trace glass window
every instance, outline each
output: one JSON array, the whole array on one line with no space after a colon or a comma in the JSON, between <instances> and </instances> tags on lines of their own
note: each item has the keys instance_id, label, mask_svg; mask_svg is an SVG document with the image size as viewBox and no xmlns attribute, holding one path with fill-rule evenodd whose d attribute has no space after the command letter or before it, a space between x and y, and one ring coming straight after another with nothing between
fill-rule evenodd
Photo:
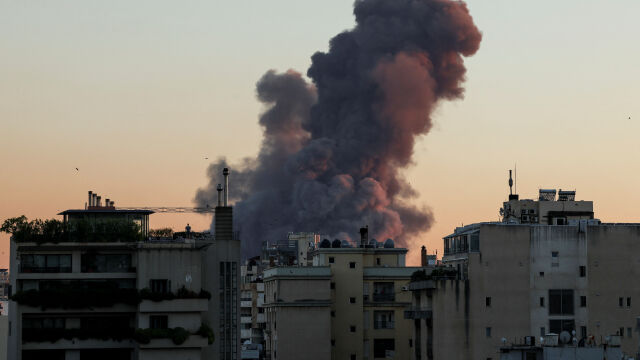
<instances>
[{"instance_id":1,"label":"glass window","mask_svg":"<svg viewBox=\"0 0 640 360\"><path fill-rule=\"evenodd\" d=\"M150 281L151 291L155 293L167 293L170 291L168 282L170 281L166 279L155 279Z\"/></svg>"},{"instance_id":2,"label":"glass window","mask_svg":"<svg viewBox=\"0 0 640 360\"><path fill-rule=\"evenodd\" d=\"M374 358L393 358L395 350L395 339L374 339Z\"/></svg>"},{"instance_id":3,"label":"glass window","mask_svg":"<svg viewBox=\"0 0 640 360\"><path fill-rule=\"evenodd\" d=\"M550 320L550 332L552 333L559 334L563 331L566 331L570 333L574 330L575 330L575 323L573 319L565 319L561 320Z\"/></svg>"},{"instance_id":4,"label":"glass window","mask_svg":"<svg viewBox=\"0 0 640 360\"><path fill-rule=\"evenodd\" d=\"M395 297L394 282L374 282L374 287L373 300L374 302L395 301Z\"/></svg>"},{"instance_id":5,"label":"glass window","mask_svg":"<svg viewBox=\"0 0 640 360\"><path fill-rule=\"evenodd\" d=\"M394 329L395 325L395 320L394 311L374 311L374 329Z\"/></svg>"},{"instance_id":6,"label":"glass window","mask_svg":"<svg viewBox=\"0 0 640 360\"><path fill-rule=\"evenodd\" d=\"M166 315L154 315L150 316L150 328L155 329L167 329L168 327L168 316Z\"/></svg>"},{"instance_id":7,"label":"glass window","mask_svg":"<svg viewBox=\"0 0 640 360\"><path fill-rule=\"evenodd\" d=\"M573 290L549 290L549 315L574 315L574 309Z\"/></svg>"}]
</instances>

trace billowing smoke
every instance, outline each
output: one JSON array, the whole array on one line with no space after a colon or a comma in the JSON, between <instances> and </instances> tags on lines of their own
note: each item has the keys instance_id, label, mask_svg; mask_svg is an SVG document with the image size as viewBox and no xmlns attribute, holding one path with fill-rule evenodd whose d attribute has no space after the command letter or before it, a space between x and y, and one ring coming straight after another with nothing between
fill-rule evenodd
<instances>
[{"instance_id":1,"label":"billowing smoke","mask_svg":"<svg viewBox=\"0 0 640 360\"><path fill-rule=\"evenodd\" d=\"M411 165L415 138L428 133L432 125L431 115L439 99L461 99L466 69L462 57L473 55L479 48L481 36L464 2L445 0L357 0L354 7L357 26L332 38L328 53L314 53L308 74L314 85L308 84L301 75L293 71L279 74L269 70L257 83L257 96L267 107L259 121L265 132L259 155L235 165L220 159L209 167L210 184L196 193L196 202L201 205L216 204L216 185L221 182L221 169L227 165L231 170L230 198L235 202L234 221L241 235L244 257L258 254L262 241L284 239L288 231L312 231L342 238L357 234L359 226L368 225L372 236L380 240L390 237L407 247L407 239L430 228L433 218L429 209L408 203L418 194L401 176L400 171Z\"/></svg>"}]
</instances>

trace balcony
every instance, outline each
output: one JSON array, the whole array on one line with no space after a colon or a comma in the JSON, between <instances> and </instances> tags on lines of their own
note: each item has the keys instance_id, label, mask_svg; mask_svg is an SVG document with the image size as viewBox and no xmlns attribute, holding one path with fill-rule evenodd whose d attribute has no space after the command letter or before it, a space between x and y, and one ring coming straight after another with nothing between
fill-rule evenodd
<instances>
[{"instance_id":1,"label":"balcony","mask_svg":"<svg viewBox=\"0 0 640 360\"><path fill-rule=\"evenodd\" d=\"M251 329L241 329L241 338L244 339L250 339L251 337Z\"/></svg>"},{"instance_id":2,"label":"balcony","mask_svg":"<svg viewBox=\"0 0 640 360\"><path fill-rule=\"evenodd\" d=\"M160 312L168 312L172 313L179 312L203 312L208 311L208 300L206 299L194 298L196 299L178 299L158 301L158 302L150 300L143 300L139 306L139 311L143 313Z\"/></svg>"},{"instance_id":3,"label":"balcony","mask_svg":"<svg viewBox=\"0 0 640 360\"><path fill-rule=\"evenodd\" d=\"M420 319L431 319L432 317L432 310L428 309L420 308L409 308L404 311L404 318L407 319L415 320Z\"/></svg>"},{"instance_id":4,"label":"balcony","mask_svg":"<svg viewBox=\"0 0 640 360\"><path fill-rule=\"evenodd\" d=\"M374 321L374 329L394 329L395 327L395 321Z\"/></svg>"},{"instance_id":5,"label":"balcony","mask_svg":"<svg viewBox=\"0 0 640 360\"><path fill-rule=\"evenodd\" d=\"M127 348L135 348L136 342L130 339L118 341L114 340L90 339L80 340L76 338L69 340L65 339L61 339L54 342L47 341L43 342L26 342L22 344L22 350L53 350L72 349L70 350L79 349L104 349Z\"/></svg>"},{"instance_id":6,"label":"balcony","mask_svg":"<svg viewBox=\"0 0 640 360\"><path fill-rule=\"evenodd\" d=\"M208 342L207 338L197 335L190 335L182 344L176 345L172 340L167 338L155 339L151 339L148 344L139 344L140 350L149 349L164 349L187 348L200 348L208 346Z\"/></svg>"},{"instance_id":7,"label":"balcony","mask_svg":"<svg viewBox=\"0 0 640 360\"><path fill-rule=\"evenodd\" d=\"M241 316L241 324L251 324L252 322L252 317L250 316Z\"/></svg>"},{"instance_id":8,"label":"balcony","mask_svg":"<svg viewBox=\"0 0 640 360\"><path fill-rule=\"evenodd\" d=\"M244 300L246 301L241 301L240 307L243 308L251 308L252 306L252 301L250 300Z\"/></svg>"},{"instance_id":9,"label":"balcony","mask_svg":"<svg viewBox=\"0 0 640 360\"><path fill-rule=\"evenodd\" d=\"M373 301L376 302L394 302L395 300L395 295L392 291L391 293L374 293L373 296Z\"/></svg>"}]
</instances>

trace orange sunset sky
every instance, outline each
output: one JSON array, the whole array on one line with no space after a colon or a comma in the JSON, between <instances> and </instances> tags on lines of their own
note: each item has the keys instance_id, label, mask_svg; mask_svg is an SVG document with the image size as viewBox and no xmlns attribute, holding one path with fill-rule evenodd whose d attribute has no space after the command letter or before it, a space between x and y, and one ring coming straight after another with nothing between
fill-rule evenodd
<instances>
[{"instance_id":1,"label":"orange sunset sky","mask_svg":"<svg viewBox=\"0 0 640 360\"><path fill-rule=\"evenodd\" d=\"M0 219L21 215L48 218L68 208L82 208L88 189L115 200L117 206L191 206L197 188L207 183L206 170L209 163L222 155L233 161L257 154L262 132L256 120L263 109L255 97L255 83L267 69L307 71L314 51L326 51L330 37L353 26L352 3L344 0L304 1L128 1L65 0L52 2L3 1L0 13L0 193ZM636 19L640 6L637 0L588 1L580 0L553 1L469 0L469 9L484 37L477 55L466 59L467 76L465 100L441 103L434 115L434 129L415 146L414 163L403 175L420 193L412 202L429 207L437 220L431 230L414 239L416 247L410 249L409 264L417 263L417 246L425 243L431 252L442 249L441 238L461 224L497 220L499 208L508 195L507 172L517 162L520 197L534 198L539 188L577 189L577 199L594 201L596 216L604 221L637 222L640 134L640 23ZM210 217L193 214L157 214L152 216L152 228L168 226L181 229L189 222L196 231L209 228ZM9 265L9 239L6 234L0 235L0 269Z\"/></svg>"}]
</instances>

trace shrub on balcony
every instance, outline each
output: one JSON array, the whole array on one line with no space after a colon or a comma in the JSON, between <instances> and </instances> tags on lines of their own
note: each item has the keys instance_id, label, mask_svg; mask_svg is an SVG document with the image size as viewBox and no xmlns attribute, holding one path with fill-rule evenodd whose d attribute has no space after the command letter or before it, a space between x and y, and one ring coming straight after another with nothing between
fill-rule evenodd
<instances>
[{"instance_id":1,"label":"shrub on balcony","mask_svg":"<svg viewBox=\"0 0 640 360\"><path fill-rule=\"evenodd\" d=\"M106 327L82 328L73 328L69 329L63 328L23 328L22 337L22 342L49 342L53 343L61 339L71 340L75 338L81 340L93 339L121 341L125 339L133 338L134 332L134 328Z\"/></svg>"},{"instance_id":2,"label":"shrub on balcony","mask_svg":"<svg viewBox=\"0 0 640 360\"><path fill-rule=\"evenodd\" d=\"M136 305L140 302L140 297L136 289L121 289L108 286L101 288L83 288L78 285L74 284L72 285L62 285L49 289L19 291L12 295L11 300L15 301L22 305L37 307L41 307L44 311L48 308L78 309L92 307L110 307L117 303Z\"/></svg>"},{"instance_id":3,"label":"shrub on balcony","mask_svg":"<svg viewBox=\"0 0 640 360\"><path fill-rule=\"evenodd\" d=\"M146 300L150 300L156 302L165 300L182 299L211 299L211 294L207 291L201 288L200 292L195 292L183 286L177 290L176 293L168 292L161 293L159 292L154 292L147 288L140 290L140 298Z\"/></svg>"},{"instance_id":4,"label":"shrub on balcony","mask_svg":"<svg viewBox=\"0 0 640 360\"><path fill-rule=\"evenodd\" d=\"M134 340L141 344L148 344L153 339L161 339L168 338L172 340L175 345L180 345L184 343L191 334L185 329L181 327L175 327L177 328L157 329L150 328L144 329L136 329L133 335Z\"/></svg>"},{"instance_id":5,"label":"shrub on balcony","mask_svg":"<svg viewBox=\"0 0 640 360\"><path fill-rule=\"evenodd\" d=\"M206 338L208 339L208 344L213 344L214 342L215 336L213 330L206 323L202 323L196 334Z\"/></svg>"}]
</instances>

